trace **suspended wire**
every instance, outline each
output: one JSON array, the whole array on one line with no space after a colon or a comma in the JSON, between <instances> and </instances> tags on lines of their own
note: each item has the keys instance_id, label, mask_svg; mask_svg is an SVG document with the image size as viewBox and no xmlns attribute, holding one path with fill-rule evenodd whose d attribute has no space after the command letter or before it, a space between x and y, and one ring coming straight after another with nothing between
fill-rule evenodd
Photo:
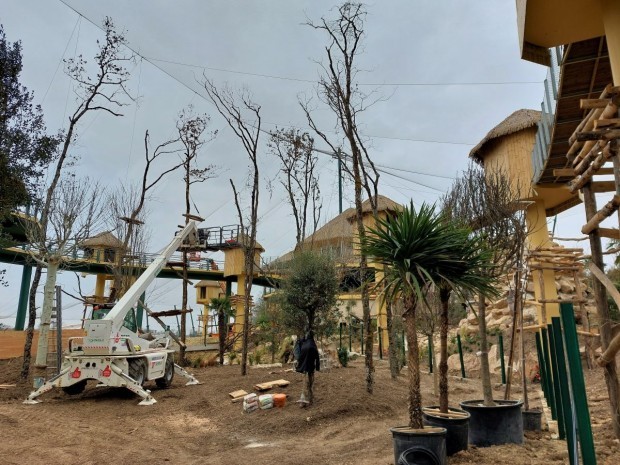
<instances>
[{"instance_id":1,"label":"suspended wire","mask_svg":"<svg viewBox=\"0 0 620 465\"><path fill-rule=\"evenodd\" d=\"M55 70L48 86L45 92L41 101L41 105L43 105L56 76L59 69L64 60L66 53L74 35L77 27L81 20L81 16L78 16L76 23L68 40L62 55Z\"/></svg>"},{"instance_id":2,"label":"suspended wire","mask_svg":"<svg viewBox=\"0 0 620 465\"><path fill-rule=\"evenodd\" d=\"M128 44L124 45L135 54L180 84L188 90L207 102L207 103L212 104L209 98L205 96L158 64L152 59L143 55ZM406 138L392 137L372 135L368 135L368 137L380 139L406 141L410 142L429 143L439 144L458 145L474 146L474 143L420 139ZM93 25L103 31L102 27L78 11L64 0L59 0L77 14L83 17ZM293 127L287 124L283 124L264 122L264 124L285 127ZM274 134L261 128L260 131L270 135ZM255 129L257 129L253 124L243 121L249 126ZM334 131L325 131L329 133Z\"/></svg>"},{"instance_id":3,"label":"suspended wire","mask_svg":"<svg viewBox=\"0 0 620 465\"><path fill-rule=\"evenodd\" d=\"M495 85L507 85L542 84L542 81L505 81L503 82L497 81L495 82L447 82L443 83L437 82L401 82L391 83L387 82L369 83L357 83L358 86L365 86L382 87L386 86L393 87L419 87L442 86L472 86ZM213 71L235 74L289 81L316 84L319 83L315 80L259 73L198 65L152 57L149 57L148 60L180 66Z\"/></svg>"},{"instance_id":4,"label":"suspended wire","mask_svg":"<svg viewBox=\"0 0 620 465\"><path fill-rule=\"evenodd\" d=\"M135 105L133 122L132 129L132 134L130 144L130 148L129 153L126 170L126 176L128 175L133 149L133 145L135 136L135 132L137 116L138 108L138 101L140 89L141 81L142 69L142 65L143 59L140 60L138 79L137 91Z\"/></svg>"}]
</instances>

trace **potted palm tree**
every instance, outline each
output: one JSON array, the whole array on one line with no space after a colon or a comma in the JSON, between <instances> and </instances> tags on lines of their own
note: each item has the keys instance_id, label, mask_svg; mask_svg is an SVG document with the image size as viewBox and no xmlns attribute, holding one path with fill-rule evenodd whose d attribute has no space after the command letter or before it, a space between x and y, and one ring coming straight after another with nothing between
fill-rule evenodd
<instances>
[{"instance_id":1,"label":"potted palm tree","mask_svg":"<svg viewBox=\"0 0 620 465\"><path fill-rule=\"evenodd\" d=\"M420 388L419 356L416 323L416 309L419 303L426 303L426 293L432 285L452 283L452 278L460 274L456 271L464 267L463 241L469 237L468 231L445 219L433 206L422 205L418 211L411 204L393 217L377 221L377 227L370 229L361 245L361 251L375 262L387 266L388 270L383 279L384 297L388 299L402 298L408 348L409 400L409 421L407 426L392 428L396 464L404 452L414 453L418 449L420 454L433 454L440 463L446 463L446 428L424 428Z\"/></svg>"},{"instance_id":2,"label":"potted palm tree","mask_svg":"<svg viewBox=\"0 0 620 465\"><path fill-rule=\"evenodd\" d=\"M454 260L445 263L436 270L437 274L436 280L441 306L439 314L440 320L440 352L439 375L439 406L432 406L424 410L424 420L426 424L447 428L447 451L448 455L467 449L468 441L468 427L470 415L466 411L449 407L447 350L448 330L448 312L450 297L453 292L464 298L464 294L473 292L486 296L492 296L497 294L487 270L493 267L491 260L491 254L479 237L472 235L470 229L455 227L452 232L449 244Z\"/></svg>"}]
</instances>

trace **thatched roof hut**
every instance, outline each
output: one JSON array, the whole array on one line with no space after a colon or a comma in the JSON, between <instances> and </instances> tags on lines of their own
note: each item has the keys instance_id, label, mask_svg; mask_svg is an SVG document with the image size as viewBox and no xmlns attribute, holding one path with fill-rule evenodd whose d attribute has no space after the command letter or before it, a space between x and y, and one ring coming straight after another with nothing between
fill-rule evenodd
<instances>
[{"instance_id":1,"label":"thatched roof hut","mask_svg":"<svg viewBox=\"0 0 620 465\"><path fill-rule=\"evenodd\" d=\"M344 257L352 255L354 234L356 234L356 227L354 223L355 217L355 208L348 208L340 214L329 221L313 234L305 238L302 244L298 244L296 249L306 247L315 250L334 252L336 256ZM402 207L397 203L385 196L379 195L377 202L377 208L379 213L387 211L391 213L399 211ZM362 202L362 210L364 214L372 213L372 208L369 200ZM285 262L286 258L292 256L291 251L278 259L278 261Z\"/></svg>"},{"instance_id":2,"label":"thatched roof hut","mask_svg":"<svg viewBox=\"0 0 620 465\"><path fill-rule=\"evenodd\" d=\"M469 157L478 163L482 163L484 158L485 153L491 141L523 130L537 125L541 117L541 112L536 110L528 109L522 109L516 111L509 116L488 132L488 134L469 152Z\"/></svg>"},{"instance_id":3,"label":"thatched roof hut","mask_svg":"<svg viewBox=\"0 0 620 465\"><path fill-rule=\"evenodd\" d=\"M86 239L80 243L80 248L89 248L122 249L124 245L122 241L120 240L109 231L106 231Z\"/></svg>"}]
</instances>

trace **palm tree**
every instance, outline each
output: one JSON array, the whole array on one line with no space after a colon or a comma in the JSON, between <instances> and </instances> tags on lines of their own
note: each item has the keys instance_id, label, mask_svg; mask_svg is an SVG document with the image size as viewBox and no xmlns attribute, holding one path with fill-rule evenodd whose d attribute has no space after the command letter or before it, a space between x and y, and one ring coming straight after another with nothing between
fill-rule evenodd
<instances>
[{"instance_id":1,"label":"palm tree","mask_svg":"<svg viewBox=\"0 0 620 465\"><path fill-rule=\"evenodd\" d=\"M228 333L228 321L232 312L231 305L229 297L216 297L211 299L210 303L210 307L217 312L219 347L219 361L220 365L223 365L224 359L225 346Z\"/></svg>"},{"instance_id":2,"label":"palm tree","mask_svg":"<svg viewBox=\"0 0 620 465\"><path fill-rule=\"evenodd\" d=\"M458 267L442 267L439 271L440 276L437 281L441 305L440 320L440 352L439 375L439 394L440 412L448 413L448 365L447 361L448 311L450 296L453 291L463 299L467 293L476 293L484 297L495 296L497 292L493 285L493 280L487 270L493 267L491 254L480 237L472 235L469 229L462 227L455 227L452 231L450 246Z\"/></svg>"},{"instance_id":3,"label":"palm tree","mask_svg":"<svg viewBox=\"0 0 620 465\"><path fill-rule=\"evenodd\" d=\"M409 427L418 429L423 427L420 389L419 356L415 318L417 304L421 301L426 303L426 292L432 284L458 289L455 279L464 276L473 281L472 273L463 272L467 267L464 261L474 257L473 251L474 243L467 243L468 231L445 219L434 207L423 204L417 212L411 203L398 214L384 220L378 219L376 228L370 228L369 232L361 244L362 252L378 263L387 265L390 270L383 279L385 297L391 299L402 297L404 305L403 317L405 321L406 335L409 349L407 365L410 379L409 388Z\"/></svg>"}]
</instances>

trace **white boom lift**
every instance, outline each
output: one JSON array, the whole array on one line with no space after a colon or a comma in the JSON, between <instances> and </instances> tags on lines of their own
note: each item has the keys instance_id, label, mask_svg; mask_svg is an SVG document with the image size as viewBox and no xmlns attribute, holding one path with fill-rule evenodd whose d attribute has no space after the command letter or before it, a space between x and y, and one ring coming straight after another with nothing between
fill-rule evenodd
<instances>
[{"instance_id":1,"label":"white boom lift","mask_svg":"<svg viewBox=\"0 0 620 465\"><path fill-rule=\"evenodd\" d=\"M198 380L174 363L173 356L174 350L168 347L170 341L167 330L165 335L154 340L148 340L138 336L134 307L140 297L166 264L174 252L184 243L195 246L199 243L196 222L191 220L175 237L165 249L149 266L116 304L109 310L93 310L92 319L86 320L84 325L86 336L69 338L69 350L65 355L60 372L30 394L24 403L35 404L39 402L36 398L56 387L61 387L67 394L79 394L85 389L87 380L97 380L101 386L125 387L140 396L143 400L138 405L153 405L156 401L143 386L146 381L154 380L158 386L164 388L170 386L175 372L189 379L186 385L199 384Z\"/></svg>"}]
</instances>

